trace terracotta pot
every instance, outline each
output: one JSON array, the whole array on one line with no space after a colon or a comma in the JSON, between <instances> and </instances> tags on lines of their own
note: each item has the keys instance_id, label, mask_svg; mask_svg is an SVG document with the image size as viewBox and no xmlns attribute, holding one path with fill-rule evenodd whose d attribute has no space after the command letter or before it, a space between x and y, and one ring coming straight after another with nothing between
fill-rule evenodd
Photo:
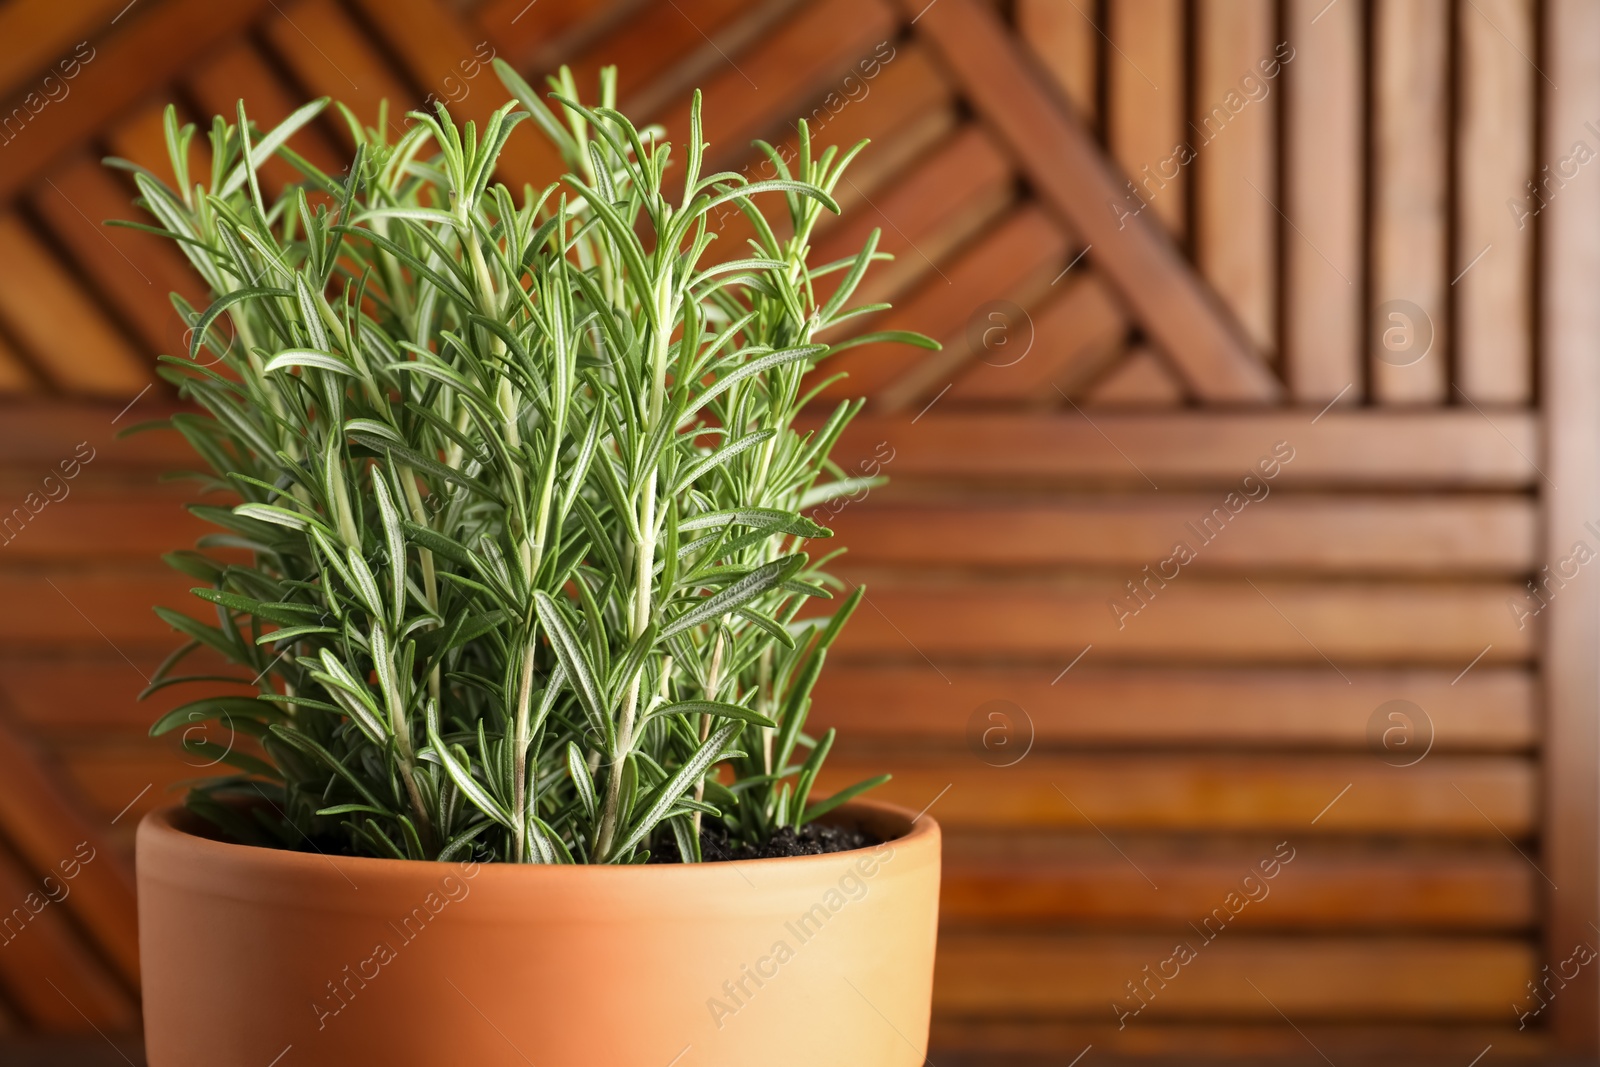
<instances>
[{"instance_id":1,"label":"terracotta pot","mask_svg":"<svg viewBox=\"0 0 1600 1067\"><path fill-rule=\"evenodd\" d=\"M475 865L324 856L236 845L199 835L199 823L179 808L152 813L138 827L137 866L145 1025L150 1067L752 1067L915 1067L925 1062L940 874L940 832L934 820L881 804L858 802L840 809L835 821L863 826L890 840L883 846L829 855L721 863L619 867Z\"/></svg>"}]
</instances>

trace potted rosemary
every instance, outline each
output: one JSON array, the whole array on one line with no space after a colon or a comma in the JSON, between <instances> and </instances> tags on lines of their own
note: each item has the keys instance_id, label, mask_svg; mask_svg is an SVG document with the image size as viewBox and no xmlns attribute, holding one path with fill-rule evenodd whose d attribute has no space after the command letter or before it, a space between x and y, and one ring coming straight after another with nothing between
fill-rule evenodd
<instances>
[{"instance_id":1,"label":"potted rosemary","mask_svg":"<svg viewBox=\"0 0 1600 1067\"><path fill-rule=\"evenodd\" d=\"M287 144L327 103L310 103L269 133L218 117L210 128L210 175L189 173L191 128L166 119L174 185L131 167L153 230L173 238L213 291L209 308L177 307L193 330L189 352L163 358L163 374L196 409L171 418L208 469L193 476L226 501L195 508L221 531L169 561L196 580L215 621L158 608L187 641L161 668L155 687L217 679L183 672L191 652L230 661L257 692L187 702L154 725L234 773L194 786L185 808L154 813L139 829L138 866L146 1028L152 1067L258 1064L921 1064L927 1032L938 889L939 833L933 821L856 798L873 780L821 799L814 788L833 735L805 732L811 690L831 644L862 595L827 572L826 531L802 513L863 486L828 458L859 402L842 404L809 430L796 424L829 353L894 335L849 336L850 323L882 306L849 307L877 241L841 263L808 264L808 240L855 150L813 152L803 123L793 159L766 145L779 177L766 182L703 172L698 94L681 159L655 130L638 130L614 108L615 72L602 74L600 106L584 107L564 70L548 107L508 66L496 65L513 99L481 127L419 112L395 140L343 113L357 147L345 174L322 174ZM515 193L491 178L509 136L550 137L572 170L559 184ZM757 234L747 254L713 260L714 218L731 204ZM276 155L305 178L269 201L256 172ZM222 728L226 742L194 738L199 722Z\"/></svg>"}]
</instances>

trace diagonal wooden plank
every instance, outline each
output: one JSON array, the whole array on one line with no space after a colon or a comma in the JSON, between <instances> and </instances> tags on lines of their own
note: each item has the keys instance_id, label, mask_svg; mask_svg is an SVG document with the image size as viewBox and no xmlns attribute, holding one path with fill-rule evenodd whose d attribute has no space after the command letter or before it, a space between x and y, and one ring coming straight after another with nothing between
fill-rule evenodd
<instances>
[{"instance_id":1,"label":"diagonal wooden plank","mask_svg":"<svg viewBox=\"0 0 1600 1067\"><path fill-rule=\"evenodd\" d=\"M511 64L526 74L530 67L541 71L559 58L566 59L584 42L622 18L630 22L648 17L652 9L664 7L671 11L669 5L643 5L637 0L487 0L473 13L472 22L478 35L486 35Z\"/></svg>"},{"instance_id":2,"label":"diagonal wooden plank","mask_svg":"<svg viewBox=\"0 0 1600 1067\"><path fill-rule=\"evenodd\" d=\"M1003 137L1043 199L1065 218L1090 247L1089 257L1116 287L1147 332L1172 358L1202 401L1268 403L1282 394L1279 383L1252 352L1241 331L1191 269L1176 246L1142 215L1120 218L1106 207L1123 201L1124 184L1080 122L1057 105L997 16L977 0L941 0L921 11L915 28L932 42L963 85L974 108ZM905 13L918 16L919 0L899 0Z\"/></svg>"},{"instance_id":3,"label":"diagonal wooden plank","mask_svg":"<svg viewBox=\"0 0 1600 1067\"><path fill-rule=\"evenodd\" d=\"M1072 395L1109 366L1126 345L1128 329L1127 317L1103 281L1096 274L1073 271L1060 285L1062 292L1041 308L1028 313L1033 332L1031 345L1021 359L974 360L956 380L947 399L987 402L1006 402L1055 407L1062 401L1057 389Z\"/></svg>"},{"instance_id":4,"label":"diagonal wooden plank","mask_svg":"<svg viewBox=\"0 0 1600 1067\"><path fill-rule=\"evenodd\" d=\"M67 391L112 397L131 397L152 380L150 368L59 261L14 213L0 216L0 319L34 363L54 384Z\"/></svg>"},{"instance_id":5,"label":"diagonal wooden plank","mask_svg":"<svg viewBox=\"0 0 1600 1067\"><path fill-rule=\"evenodd\" d=\"M490 65L497 52L490 42L467 35L459 21L434 0L355 0L355 4L367 17L368 22L399 57L413 77L436 102L444 102L458 122L477 121L480 129L489 115L509 98ZM511 136L502 153L499 166L502 176L515 189L528 182L538 188L559 177L566 169L556 148L532 128ZM418 107L432 108L426 97Z\"/></svg>"},{"instance_id":6,"label":"diagonal wooden plank","mask_svg":"<svg viewBox=\"0 0 1600 1067\"><path fill-rule=\"evenodd\" d=\"M331 0L297 0L291 3L273 3L282 17L266 20L263 33L274 54L310 91L342 101L368 126L376 126L382 101L388 100L387 133L391 143L405 133L407 111L421 103L423 95L410 87L388 61L383 52L345 8ZM343 145L353 148L345 122L335 121Z\"/></svg>"},{"instance_id":7,"label":"diagonal wooden plank","mask_svg":"<svg viewBox=\"0 0 1600 1067\"><path fill-rule=\"evenodd\" d=\"M106 219L145 219L144 213L132 204L133 191L112 171L85 154L68 157L64 166L50 174L32 197L33 206L102 297L136 330L146 352L172 352L184 350L185 327L168 300L168 293L179 291L195 306L204 307L209 301L200 280L174 243L151 234L103 225Z\"/></svg>"},{"instance_id":8,"label":"diagonal wooden plank","mask_svg":"<svg viewBox=\"0 0 1600 1067\"><path fill-rule=\"evenodd\" d=\"M186 71L199 55L243 30L261 10L270 10L266 0L240 0L222 5L211 0L170 0L162 4L144 4L132 9L105 38L92 41L96 56L81 68L69 96L53 104L22 132L28 143L28 153L9 156L0 171L0 200L6 199L35 180L61 152L81 142L152 91ZM21 105L19 97L0 103L0 113L8 115Z\"/></svg>"},{"instance_id":9,"label":"diagonal wooden plank","mask_svg":"<svg viewBox=\"0 0 1600 1067\"><path fill-rule=\"evenodd\" d=\"M51 871L83 841L96 852L94 860L85 864L73 882L72 893L59 905L73 916L128 985L138 986L137 924L132 873L127 864L107 845L104 835L72 803L54 779L44 770L38 755L12 727L0 721L0 831L35 872Z\"/></svg>"},{"instance_id":10,"label":"diagonal wooden plank","mask_svg":"<svg viewBox=\"0 0 1600 1067\"><path fill-rule=\"evenodd\" d=\"M39 385L32 372L4 338L0 336L0 396L14 396L39 392Z\"/></svg>"},{"instance_id":11,"label":"diagonal wooden plank","mask_svg":"<svg viewBox=\"0 0 1600 1067\"><path fill-rule=\"evenodd\" d=\"M0 848L0 989L33 1026L52 1031L77 1031L91 1025L115 1032L135 1027L137 1014L132 997L73 928L67 910L81 875L108 855L86 843L81 852L77 842L61 841L56 864L43 870L30 870L5 848Z\"/></svg>"}]
</instances>

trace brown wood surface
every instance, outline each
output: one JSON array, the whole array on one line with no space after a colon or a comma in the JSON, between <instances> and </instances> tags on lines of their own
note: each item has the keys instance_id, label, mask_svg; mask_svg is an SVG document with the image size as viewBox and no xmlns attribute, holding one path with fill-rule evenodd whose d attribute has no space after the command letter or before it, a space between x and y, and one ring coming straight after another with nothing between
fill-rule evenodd
<instances>
[{"instance_id":1,"label":"brown wood surface","mask_svg":"<svg viewBox=\"0 0 1600 1067\"><path fill-rule=\"evenodd\" d=\"M1547 756L1542 797L1550 816L1542 854L1560 891L1547 897L1550 915L1541 945L1549 963L1566 959L1577 943L1593 944L1593 902L1600 890L1595 844L1600 828L1596 797L1600 785L1595 708L1600 692L1595 649L1600 641L1600 595L1592 582L1551 604L1545 662ZM1590 281L1600 269L1600 245L1589 238L1600 226L1600 188L1575 185L1550 202L1541 221L1545 363L1548 397L1545 403L1554 427L1547 453L1551 473L1565 488L1547 498L1547 544L1550 551L1566 552L1573 531L1600 507L1600 469L1589 430L1600 418L1600 366L1594 358L1594 338L1600 327L1600 311ZM1600 67L1584 43L1600 33L1600 9L1588 4L1562 0L1548 11L1545 46L1554 77L1566 90L1549 94L1543 136L1548 144L1562 144L1600 111ZM1600 1030L1594 1005L1600 1000L1600 982L1592 968L1573 983L1572 997L1552 1006L1553 1027L1564 1050L1592 1057L1600 1050Z\"/></svg>"},{"instance_id":2,"label":"brown wood surface","mask_svg":"<svg viewBox=\"0 0 1600 1067\"><path fill-rule=\"evenodd\" d=\"M1265 73L1282 69L1276 58L1275 5L1269 0L1203 0L1195 6L1196 67L1194 116L1187 133L1196 156L1193 164L1196 206L1193 226L1196 257L1203 274L1231 309L1256 349L1266 354L1277 346L1278 188L1276 183L1278 82Z\"/></svg>"},{"instance_id":3,"label":"brown wood surface","mask_svg":"<svg viewBox=\"0 0 1600 1067\"><path fill-rule=\"evenodd\" d=\"M1088 644L1096 644L1096 657L1115 662L1152 661L1271 664L1324 662L1333 673L1355 665L1420 663L1462 669L1482 652L1484 663L1526 662L1535 653L1534 627L1521 627L1506 603L1522 593L1518 582L1453 583L1353 581L1330 582L1181 576L1163 588L1146 586L1143 607L1126 590L1131 577L986 576L982 582L960 574L928 576L847 567L842 572L848 582L868 585L863 607L837 645L839 655L933 660L1060 657L1063 664ZM16 595L37 594L23 579L16 579ZM109 608L116 600L88 600Z\"/></svg>"},{"instance_id":4,"label":"brown wood surface","mask_svg":"<svg viewBox=\"0 0 1600 1067\"><path fill-rule=\"evenodd\" d=\"M1199 554L1183 571L1426 574L1522 574L1542 565L1537 509L1525 497L1403 497L1308 494L1273 495L1271 485L1258 479L1251 486L1260 497L1202 547L1191 525L1213 515L1219 498L1179 492L1043 502L996 501L981 494L920 494L891 485L825 519L846 546L853 565L1132 568L1132 574L1171 555L1175 541L1191 543ZM1530 597L1528 612L1540 606Z\"/></svg>"},{"instance_id":5,"label":"brown wood surface","mask_svg":"<svg viewBox=\"0 0 1600 1067\"><path fill-rule=\"evenodd\" d=\"M98 292L134 330L144 352L187 353L186 330L166 295L178 291L194 306L203 308L210 302L197 277L177 248L151 234L103 225L109 219L134 219L130 188L96 159L83 155L66 163L34 194L33 205L71 255L73 264L95 283ZM169 168L163 165L158 173L165 175Z\"/></svg>"},{"instance_id":6,"label":"brown wood surface","mask_svg":"<svg viewBox=\"0 0 1600 1067\"><path fill-rule=\"evenodd\" d=\"M972 0L946 0L930 8L918 24L938 48L985 119L1002 133L1044 198L1091 247L1091 263L1106 272L1149 331L1182 365L1196 393L1211 400L1268 401L1279 395L1278 384L1247 351L1247 344L1227 316L1212 302L1170 241L1142 214L1121 225L1107 207L1124 192L1122 184L1076 118L1055 108L994 16Z\"/></svg>"},{"instance_id":7,"label":"brown wood surface","mask_svg":"<svg viewBox=\"0 0 1600 1067\"><path fill-rule=\"evenodd\" d=\"M16 213L0 216L0 241L7 253L0 257L0 319L43 375L61 390L94 395L130 398L152 379L144 359L72 277L47 246Z\"/></svg>"},{"instance_id":8,"label":"brown wood surface","mask_svg":"<svg viewBox=\"0 0 1600 1067\"><path fill-rule=\"evenodd\" d=\"M139 982L137 933L132 865L107 846L106 831L117 812L108 813L103 820L93 820L40 763L38 751L10 727L0 722L0 834L38 876L61 870L60 864L73 858L84 844L95 857L83 866L60 906L94 940L118 979L132 989ZM138 799L130 790L122 804Z\"/></svg>"},{"instance_id":9,"label":"brown wood surface","mask_svg":"<svg viewBox=\"0 0 1600 1067\"><path fill-rule=\"evenodd\" d=\"M1449 8L1432 0L1393 0L1373 7L1373 88L1374 92L1371 315L1366 341L1374 398L1388 404L1437 404L1447 400L1450 336L1447 312L1448 124ZM1419 356L1424 322L1432 333L1431 349ZM1383 312L1386 305L1402 300L1418 311ZM1391 329L1405 330L1409 324L1416 334L1387 342Z\"/></svg>"},{"instance_id":10,"label":"brown wood surface","mask_svg":"<svg viewBox=\"0 0 1600 1067\"><path fill-rule=\"evenodd\" d=\"M1183 383L1157 351L1146 345L1139 345L1131 348L1118 363L1091 385L1084 393L1084 403L1090 407L1115 409L1168 408L1180 406L1187 397Z\"/></svg>"},{"instance_id":11,"label":"brown wood surface","mask_svg":"<svg viewBox=\"0 0 1600 1067\"><path fill-rule=\"evenodd\" d=\"M1091 652L1075 664L1048 662L991 665L949 664L934 672L921 660L903 664L835 663L819 679L811 722L840 729L842 745L857 739L879 745L899 740L920 745L976 745L995 763L1007 762L1030 745L1103 749L1150 748L1361 752L1397 767L1436 751L1531 752L1539 736L1536 675L1528 670L1479 665L1463 675L1459 670L1347 669L1348 680L1325 668L1259 669L1098 666ZM17 668L10 674L19 709L41 717L47 703L41 692L48 667ZM120 662L100 668L126 685L129 668ZM62 707L84 707L94 714L88 693ZM1393 700L1414 704L1381 710ZM985 742L982 730L1001 728Z\"/></svg>"},{"instance_id":12,"label":"brown wood surface","mask_svg":"<svg viewBox=\"0 0 1600 1067\"><path fill-rule=\"evenodd\" d=\"M1063 393L1076 395L1124 352L1129 322L1117 299L1103 280L1090 271L1074 269L1064 278L1052 281L1051 293L1027 315L1028 331L1019 339L1032 344L1020 358L1010 354L972 361L957 377L948 397L953 401L1010 402L1030 407L1058 407Z\"/></svg>"},{"instance_id":13,"label":"brown wood surface","mask_svg":"<svg viewBox=\"0 0 1600 1067\"><path fill-rule=\"evenodd\" d=\"M965 749L954 755L878 750L837 753L819 779L825 792L886 769L896 777L881 788L881 796L917 812L928 806L940 823L953 830L1066 829L1088 833L1181 832L1204 834L1263 833L1309 837L1355 833L1428 836L1501 841L1526 837L1534 829L1539 796L1536 769L1531 757L1439 755L1407 768L1394 768L1368 756L1235 755L1057 755L1040 752L1008 767L989 766Z\"/></svg>"},{"instance_id":14,"label":"brown wood surface","mask_svg":"<svg viewBox=\"0 0 1600 1067\"><path fill-rule=\"evenodd\" d=\"M1417 931L1519 933L1537 924L1542 881L1525 859L1503 843L1384 846L1322 838L1293 840L1291 863L1271 866L1281 840L1268 837L1206 840L1122 836L1113 846L1092 830L1085 833L1024 832L1004 834L956 831L946 838L940 910L949 927L970 931L1090 923L1104 932L1132 933L1157 930L1186 934L1231 892L1250 899L1248 928L1255 933Z\"/></svg>"},{"instance_id":15,"label":"brown wood surface","mask_svg":"<svg viewBox=\"0 0 1600 1067\"><path fill-rule=\"evenodd\" d=\"M1288 232L1283 236L1284 292L1284 367L1287 381L1295 399L1320 405L1336 400L1357 404L1367 393L1364 365L1366 332L1363 327L1364 161L1363 59L1364 5L1344 3L1327 6L1320 0L1288 0L1284 9L1285 37L1295 52L1282 74L1285 113L1283 206Z\"/></svg>"},{"instance_id":16,"label":"brown wood surface","mask_svg":"<svg viewBox=\"0 0 1600 1067\"><path fill-rule=\"evenodd\" d=\"M71 84L71 92L25 128L27 152L20 151L0 169L0 201L7 200L34 182L57 155L95 136L107 124L151 92L164 89L209 48L238 34L257 14L269 6L266 0L239 0L220 6L212 0L168 0L132 9L120 22L94 36L94 58L83 66ZM0 113L9 114L22 103L15 97L0 105Z\"/></svg>"},{"instance_id":17,"label":"brown wood surface","mask_svg":"<svg viewBox=\"0 0 1600 1067\"><path fill-rule=\"evenodd\" d=\"M1501 1022L1539 967L1527 944L1516 939L1477 938L1373 940L1300 938L1277 940L1226 931L1207 944L1191 933L1196 957L1160 989L1152 979L1147 1008L1129 1026L1148 1020L1258 1019L1319 1021L1421 1018L1442 1021ZM951 936L941 940L935 983L935 1006L946 1011L1068 1016L1117 1023L1114 1004L1131 1011L1143 1002L1123 984L1144 982L1144 967L1155 969L1175 954L1171 939L1126 940L1099 937Z\"/></svg>"},{"instance_id":18,"label":"brown wood surface","mask_svg":"<svg viewBox=\"0 0 1600 1067\"><path fill-rule=\"evenodd\" d=\"M96 49L70 87L0 151L0 259L0 393L31 399L0 404L0 518L84 441L96 459L0 552L0 854L0 885L36 883L87 829L106 845L88 872L124 872L134 821L201 770L143 730L188 693L133 699L174 638L149 605L202 607L154 557L202 531L157 472L193 464L173 435L114 436L171 408L164 386L144 393L154 352L182 346L167 289L204 301L172 248L97 223L128 212L129 182L95 162L109 150L166 168L161 108L198 120L244 96L264 126L310 95L333 93L369 113L387 95L395 127L484 43L543 90L542 76L568 61L589 98L601 64L620 62L623 106L683 134L689 90L701 85L720 165L757 171L752 136L791 148L802 116L824 145L872 138L813 243L819 260L850 255L874 227L894 255L860 291L898 306L876 323L930 331L946 350L857 352L853 383L890 409L859 420L836 454L846 468L874 458L893 482L827 515L869 595L817 689L811 727L841 730L823 790L887 769L898 775L882 794L943 820L948 844L934 1061L972 1067L1014 1050L1055 1065L1122 1055L1377 1064L1381 1054L1488 1058L1600 1047L1592 974L1519 1032L1525 980L1596 935L1595 585L1569 561L1577 541L1600 546L1600 478L1593 455L1597 197L1584 165L1519 229L1514 204L1539 166L1555 170L1600 113L1590 4L1157 0L740 4L727 0L307 0L221 5L182 0L50 5L0 1L0 96L13 108L80 39ZM124 887L87 883L0 957L0 1029L83 1026L40 973L111 1030L131 1008L131 913ZM1138 1017L1120 1029L1110 1002L1282 840L1299 850L1270 891ZM1195 559L1119 629L1108 603L1253 472L1281 444L1295 456ZM1160 163L1280 41L1294 57L1132 217L1114 207L1147 163ZM1396 297L1434 303L1435 347L1417 368L1376 362L1378 304ZM967 328L986 300L1006 301L1004 356L976 349ZM331 118L296 138L308 157L337 171L348 144ZM482 69L452 112L479 120L503 97ZM505 177L543 175L530 127ZM730 219L714 255L740 254L749 230ZM1525 583L1554 575L1535 617Z\"/></svg>"},{"instance_id":19,"label":"brown wood surface","mask_svg":"<svg viewBox=\"0 0 1600 1067\"><path fill-rule=\"evenodd\" d=\"M282 17L266 21L265 32L275 56L290 70L296 79L315 94L331 96L344 102L365 126L376 127L382 102L387 101L385 133L391 143L402 135L407 125L407 112L421 104L426 92L418 92L403 74L393 69L367 42L367 33L344 6L333 0L295 0L279 5ZM353 147L342 118L334 123L346 153ZM316 47L307 47L307 40L314 40Z\"/></svg>"},{"instance_id":20,"label":"brown wood surface","mask_svg":"<svg viewBox=\"0 0 1600 1067\"><path fill-rule=\"evenodd\" d=\"M1054 80L1078 114L1090 126L1097 120L1098 54L1101 30L1092 20L1093 6L1061 3L1054 0L1019 0L1015 15L1018 33Z\"/></svg>"},{"instance_id":21,"label":"brown wood surface","mask_svg":"<svg viewBox=\"0 0 1600 1067\"><path fill-rule=\"evenodd\" d=\"M937 277L925 279L924 285L881 321L889 328L915 328L939 341L944 349L933 353L903 345L874 345L851 351L823 370L831 373L844 370L852 374L845 388L866 395L883 411L919 410L971 361L991 355L982 338L987 308L1001 299L1013 306L1030 303L1048 287L1068 249L1067 238L1043 210L1029 204L1006 217L966 248Z\"/></svg>"},{"instance_id":22,"label":"brown wood surface","mask_svg":"<svg viewBox=\"0 0 1600 1067\"><path fill-rule=\"evenodd\" d=\"M1455 206L1456 260L1451 264L1459 388L1475 402L1526 403L1534 390L1532 314L1535 211L1542 197L1529 200L1526 184L1533 176L1534 129L1528 121L1540 76L1528 58L1536 52L1534 4L1529 0L1487 0L1459 12L1457 193ZM1558 144L1564 156L1573 146Z\"/></svg>"},{"instance_id":23,"label":"brown wood surface","mask_svg":"<svg viewBox=\"0 0 1600 1067\"><path fill-rule=\"evenodd\" d=\"M885 470L891 477L1020 483L1046 481L1173 488L1185 485L1238 485L1281 442L1294 449L1294 459L1280 468L1277 487L1526 488L1547 484L1539 472L1541 436L1538 418L1522 411L1496 411L1492 416L1471 410L1430 411L1391 416L1371 411L1351 412L1286 411L1229 413L1183 411L1167 414L1097 413L1091 418L1070 409L1048 414L947 410L937 407L923 416L869 416L858 419L844 434L835 456L847 467L873 455L880 442L888 442L894 457Z\"/></svg>"},{"instance_id":24,"label":"brown wood surface","mask_svg":"<svg viewBox=\"0 0 1600 1067\"><path fill-rule=\"evenodd\" d=\"M1176 146L1186 139L1184 79L1185 7L1179 0L1111 0L1106 6L1106 35L1111 48L1106 67L1107 92L1106 139L1115 160L1134 189L1118 182L1118 208L1154 216L1172 235L1181 237L1187 226L1186 194L1188 174L1170 162ZM1148 210L1138 210L1141 201L1149 203Z\"/></svg>"}]
</instances>

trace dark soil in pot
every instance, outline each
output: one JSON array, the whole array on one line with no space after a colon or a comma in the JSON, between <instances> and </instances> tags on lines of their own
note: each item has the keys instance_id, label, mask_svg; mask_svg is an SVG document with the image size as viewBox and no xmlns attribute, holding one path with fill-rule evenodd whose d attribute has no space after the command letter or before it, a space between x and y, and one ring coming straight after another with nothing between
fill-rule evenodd
<instances>
[{"instance_id":1,"label":"dark soil in pot","mask_svg":"<svg viewBox=\"0 0 1600 1067\"><path fill-rule=\"evenodd\" d=\"M783 827L761 846L744 845L731 847L726 833L719 827L702 828L700 841L703 860L707 862L732 861L827 854L871 847L882 843L882 838L855 826L826 825L813 823L803 827L797 832L789 827ZM675 849L651 856L650 863L673 863L680 861Z\"/></svg>"}]
</instances>

